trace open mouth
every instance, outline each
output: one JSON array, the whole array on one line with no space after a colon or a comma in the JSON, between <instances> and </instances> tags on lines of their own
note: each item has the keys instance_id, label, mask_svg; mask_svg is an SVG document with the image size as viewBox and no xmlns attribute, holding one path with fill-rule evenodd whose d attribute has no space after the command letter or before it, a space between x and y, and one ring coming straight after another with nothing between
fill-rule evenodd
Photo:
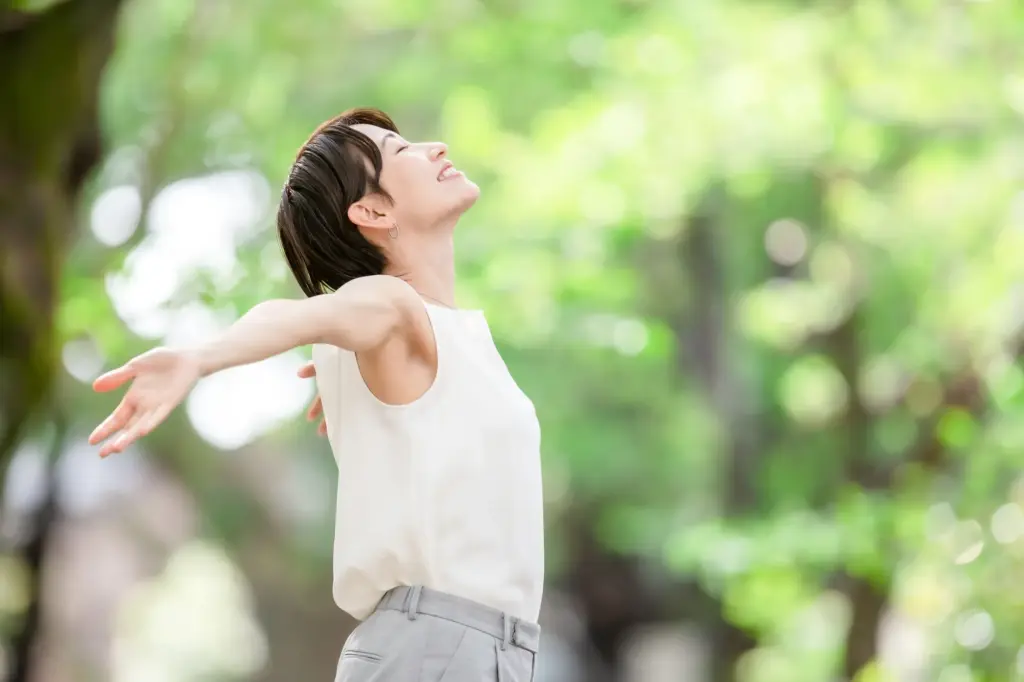
<instances>
[{"instance_id":1,"label":"open mouth","mask_svg":"<svg viewBox=\"0 0 1024 682\"><path fill-rule=\"evenodd\" d=\"M462 173L455 168L451 162L447 162L437 176L437 181L440 182L463 175Z\"/></svg>"}]
</instances>

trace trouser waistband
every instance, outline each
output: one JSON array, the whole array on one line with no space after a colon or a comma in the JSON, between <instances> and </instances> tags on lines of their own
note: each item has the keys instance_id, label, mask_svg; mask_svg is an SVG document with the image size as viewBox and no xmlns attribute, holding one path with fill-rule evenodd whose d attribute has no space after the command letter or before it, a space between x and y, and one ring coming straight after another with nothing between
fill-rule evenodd
<instances>
[{"instance_id":1,"label":"trouser waistband","mask_svg":"<svg viewBox=\"0 0 1024 682\"><path fill-rule=\"evenodd\" d=\"M421 614L446 619L472 628L492 636L501 642L502 651L511 645L525 649L535 654L539 651L540 628L537 624L520 619L495 609L470 600L420 586L409 587L403 586L388 591L377 605L376 610L391 610L406 613L411 621Z\"/></svg>"}]
</instances>

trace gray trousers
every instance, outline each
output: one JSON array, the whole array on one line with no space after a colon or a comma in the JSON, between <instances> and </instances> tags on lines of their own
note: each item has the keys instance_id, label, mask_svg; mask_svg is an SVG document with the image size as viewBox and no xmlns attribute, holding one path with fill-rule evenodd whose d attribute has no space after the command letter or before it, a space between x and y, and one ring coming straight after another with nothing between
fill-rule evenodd
<instances>
[{"instance_id":1,"label":"gray trousers","mask_svg":"<svg viewBox=\"0 0 1024 682\"><path fill-rule=\"evenodd\" d=\"M384 596L373 614L356 628L345 643L339 662L335 682L533 682L541 629L535 624L526 622L475 602L421 587L400 587L390 591Z\"/></svg>"}]
</instances>

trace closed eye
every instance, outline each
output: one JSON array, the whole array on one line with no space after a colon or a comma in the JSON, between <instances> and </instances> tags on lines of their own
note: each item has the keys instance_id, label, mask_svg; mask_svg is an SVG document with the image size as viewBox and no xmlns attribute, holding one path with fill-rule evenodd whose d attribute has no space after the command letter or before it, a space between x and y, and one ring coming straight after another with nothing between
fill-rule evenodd
<instances>
[{"instance_id":1,"label":"closed eye","mask_svg":"<svg viewBox=\"0 0 1024 682\"><path fill-rule=\"evenodd\" d=\"M393 152L396 154L408 149L409 145L406 141L401 139L394 133L389 132L382 137L380 148L382 152L386 152L388 143L392 141L405 143L403 144L405 145L397 149Z\"/></svg>"}]
</instances>

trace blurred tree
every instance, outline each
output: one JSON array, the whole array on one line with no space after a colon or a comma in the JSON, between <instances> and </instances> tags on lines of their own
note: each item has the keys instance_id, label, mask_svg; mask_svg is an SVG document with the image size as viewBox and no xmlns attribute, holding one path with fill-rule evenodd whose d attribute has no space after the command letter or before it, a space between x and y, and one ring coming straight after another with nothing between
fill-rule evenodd
<instances>
[{"instance_id":1,"label":"blurred tree","mask_svg":"<svg viewBox=\"0 0 1024 682\"><path fill-rule=\"evenodd\" d=\"M70 0L36 8L36 12L5 8L0 11L0 101L4 102L0 115L0 347L0 490L11 455L33 420L57 419L56 411L50 409L50 397L59 366L59 343L55 320L62 268L75 235L77 200L87 176L103 155L98 108L99 81L113 45L120 0ZM24 544L25 567L28 572L28 600L19 629L11 639L11 681L28 681L32 653L40 618L41 573L56 506L52 483ZM61 419L51 467L64 446L64 425Z\"/></svg>"},{"instance_id":2,"label":"blurred tree","mask_svg":"<svg viewBox=\"0 0 1024 682\"><path fill-rule=\"evenodd\" d=\"M5 9L0 17L0 60L5 65L0 77L0 94L7 105L0 116L0 231L4 255L0 297L0 327L3 331L2 381L4 410L0 418L0 472L28 422L46 402L57 367L54 317L63 262L74 239L76 201L88 173L102 157L98 104L99 81L113 44L117 13L121 3L115 0L94 2L72 1L55 3L37 13Z\"/></svg>"}]
</instances>

